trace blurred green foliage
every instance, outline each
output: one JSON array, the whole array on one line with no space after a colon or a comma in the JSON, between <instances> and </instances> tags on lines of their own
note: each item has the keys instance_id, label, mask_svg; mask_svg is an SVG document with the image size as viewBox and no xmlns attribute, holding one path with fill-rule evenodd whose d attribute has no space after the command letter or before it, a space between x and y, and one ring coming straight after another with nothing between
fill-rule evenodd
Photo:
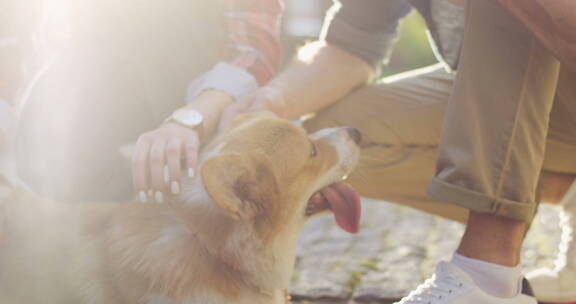
<instances>
[{"instance_id":1,"label":"blurred green foliage","mask_svg":"<svg viewBox=\"0 0 576 304\"><path fill-rule=\"evenodd\" d=\"M427 36L427 28L424 20L415 9L411 14L404 19L400 29L399 38L395 45L389 64L382 67L381 76L386 76L436 63L437 61L430 47Z\"/></svg>"},{"instance_id":2,"label":"blurred green foliage","mask_svg":"<svg viewBox=\"0 0 576 304\"><path fill-rule=\"evenodd\" d=\"M391 58L388 65L383 65L381 71L381 77L387 76L412 69L426 66L437 62L430 47L426 33L427 28L424 20L415 9L401 23L398 39L394 46ZM318 36L306 37L293 36L285 32L283 35L282 43L286 62L291 58L298 47L303 45L307 42L315 40ZM318 11L316 17L320 23L324 17L324 13L330 6L332 1L324 0L324 4L320 11ZM296 16L289 16L286 18L295 18Z\"/></svg>"}]
</instances>

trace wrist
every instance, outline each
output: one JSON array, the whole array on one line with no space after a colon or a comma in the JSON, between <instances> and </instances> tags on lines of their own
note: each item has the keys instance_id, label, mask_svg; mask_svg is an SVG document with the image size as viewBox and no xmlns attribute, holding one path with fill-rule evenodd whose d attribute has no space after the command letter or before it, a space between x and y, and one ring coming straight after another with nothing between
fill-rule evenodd
<instances>
[{"instance_id":1,"label":"wrist","mask_svg":"<svg viewBox=\"0 0 576 304\"><path fill-rule=\"evenodd\" d=\"M201 139L209 137L215 132L221 114L225 108L234 103L234 98L228 94L222 91L209 89L203 92L193 101L180 109L190 110L198 112L203 118Z\"/></svg>"},{"instance_id":2,"label":"wrist","mask_svg":"<svg viewBox=\"0 0 576 304\"><path fill-rule=\"evenodd\" d=\"M204 122L204 117L202 113L193 109L185 108L180 108L172 113L172 115L165 120L163 124L164 126L168 125L171 126L176 125L190 130L196 133L199 139L203 138Z\"/></svg>"}]
</instances>

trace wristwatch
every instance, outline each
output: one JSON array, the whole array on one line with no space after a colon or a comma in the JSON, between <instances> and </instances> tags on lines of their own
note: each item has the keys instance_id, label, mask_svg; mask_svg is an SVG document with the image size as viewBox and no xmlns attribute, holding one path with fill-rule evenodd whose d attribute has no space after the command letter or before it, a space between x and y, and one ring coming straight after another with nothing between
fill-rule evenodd
<instances>
[{"instance_id":1,"label":"wristwatch","mask_svg":"<svg viewBox=\"0 0 576 304\"><path fill-rule=\"evenodd\" d=\"M172 115L165 120L164 123L175 123L184 127L195 130L198 132L200 138L202 137L203 133L204 118L202 114L196 110L185 108L181 108L172 113Z\"/></svg>"}]
</instances>

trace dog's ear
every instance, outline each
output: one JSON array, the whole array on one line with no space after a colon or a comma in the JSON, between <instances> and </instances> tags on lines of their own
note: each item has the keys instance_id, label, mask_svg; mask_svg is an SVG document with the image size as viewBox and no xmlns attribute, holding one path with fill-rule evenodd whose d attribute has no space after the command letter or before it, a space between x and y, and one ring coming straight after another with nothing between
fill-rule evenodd
<instances>
[{"instance_id":1,"label":"dog's ear","mask_svg":"<svg viewBox=\"0 0 576 304\"><path fill-rule=\"evenodd\" d=\"M240 220L244 221L252 219L266 212L271 203L277 199L279 190L277 185L276 178L273 172L272 164L268 157L262 153L256 152L242 153L244 154L233 153L218 155L213 157L205 162L202 167L202 176L207 192L214 201L227 215L236 220Z\"/></svg>"}]
</instances>

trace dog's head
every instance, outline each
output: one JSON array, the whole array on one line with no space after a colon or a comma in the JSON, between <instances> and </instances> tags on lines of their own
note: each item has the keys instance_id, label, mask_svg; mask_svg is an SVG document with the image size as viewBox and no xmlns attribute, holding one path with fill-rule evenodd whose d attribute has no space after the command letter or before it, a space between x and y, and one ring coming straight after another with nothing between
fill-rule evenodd
<instances>
[{"instance_id":1,"label":"dog's head","mask_svg":"<svg viewBox=\"0 0 576 304\"><path fill-rule=\"evenodd\" d=\"M329 211L334 212L337 223L345 230L354 233L358 231L360 212L360 198L354 190L342 181L354 169L359 157L359 147L360 135L357 130L350 128L325 129L309 136L304 129L286 120L280 119L269 113L261 112L241 116L234 122L230 131L218 137L205 149L209 156L203 161L201 171L205 189L216 205L228 216L236 220L253 226L254 230L266 238L288 231L297 231L313 216Z\"/></svg>"}]
</instances>

